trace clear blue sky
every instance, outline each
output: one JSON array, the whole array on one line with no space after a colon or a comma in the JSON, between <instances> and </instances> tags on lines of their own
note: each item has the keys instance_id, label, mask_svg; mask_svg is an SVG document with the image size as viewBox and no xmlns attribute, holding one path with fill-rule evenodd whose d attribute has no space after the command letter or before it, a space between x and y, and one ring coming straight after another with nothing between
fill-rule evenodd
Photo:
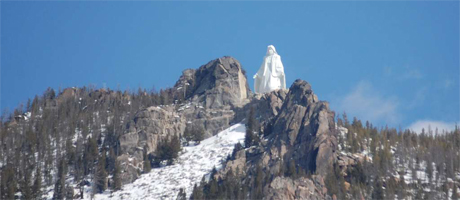
<instances>
[{"instance_id":1,"label":"clear blue sky","mask_svg":"<svg viewBox=\"0 0 460 200\"><path fill-rule=\"evenodd\" d=\"M102 87L104 83L113 90L119 85L120 89L155 88L159 89L174 85L182 70L188 68L197 68L211 60L226 55L232 56L239 60L248 74L249 84L253 87L252 76L259 67L268 45L273 44L282 58L289 87L298 78L309 81L321 100L327 100L338 113L346 112L363 120L367 119L378 125L388 124L394 127L413 127L415 123L436 123L449 126L459 121L459 2L233 2L45 2L3 2L1 4L1 109L11 109L37 94L42 94L47 87L60 88L93 84Z\"/></svg>"}]
</instances>

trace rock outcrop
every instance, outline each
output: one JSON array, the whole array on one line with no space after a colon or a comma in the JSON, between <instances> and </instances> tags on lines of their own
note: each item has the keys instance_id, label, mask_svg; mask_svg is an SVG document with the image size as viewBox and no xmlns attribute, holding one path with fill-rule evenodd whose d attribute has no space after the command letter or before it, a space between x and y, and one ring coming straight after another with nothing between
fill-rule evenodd
<instances>
[{"instance_id":1,"label":"rock outcrop","mask_svg":"<svg viewBox=\"0 0 460 200\"><path fill-rule=\"evenodd\" d=\"M177 112L171 107L158 106L156 107L149 107L138 112L135 116L132 122L127 125L127 133L121 135L119 139L121 151L129 154L139 159L142 159L144 151L147 153L155 152L157 144L161 138L171 137L175 135L177 136L184 131L185 127L184 118L179 116Z\"/></svg>"},{"instance_id":2,"label":"rock outcrop","mask_svg":"<svg viewBox=\"0 0 460 200\"><path fill-rule=\"evenodd\" d=\"M236 115L234 119L235 123L241 121L247 117L251 109L254 109L255 117L259 123L262 130L270 122L271 122L274 117L277 116L280 111L289 90L285 89L278 89L280 90L275 90L271 92L262 94L255 94L251 100L251 102L247 104L243 107L236 110Z\"/></svg>"},{"instance_id":3,"label":"rock outcrop","mask_svg":"<svg viewBox=\"0 0 460 200\"><path fill-rule=\"evenodd\" d=\"M288 90L278 90L255 97L241 112L247 113L248 108L254 108L256 117L263 126L263 136L259 145L244 149L244 157L239 151L234 158L227 162L225 167L218 173L217 177L223 177L230 169L234 171L238 167L240 182L252 186L256 180L252 177L262 171L266 176L273 177L263 184L263 199L331 199L324 184L324 178L337 158L336 149L337 145L336 132L334 120L334 113L330 110L327 102L319 101L308 83L302 80L296 80ZM297 171L303 171L315 175L310 178L304 177L297 178L285 176L288 168L293 162Z\"/></svg>"},{"instance_id":4,"label":"rock outcrop","mask_svg":"<svg viewBox=\"0 0 460 200\"><path fill-rule=\"evenodd\" d=\"M317 97L313 92L309 83L302 80L296 80L292 85L287 95L279 114L274 119L271 128L265 134L269 142L267 146L271 154L272 160L277 161L279 157L285 162L294 159L296 164L310 172L319 174L324 176L336 157L337 138L335 137L336 133L334 122L334 112L330 111L328 103L323 101L319 101Z\"/></svg>"},{"instance_id":5,"label":"rock outcrop","mask_svg":"<svg viewBox=\"0 0 460 200\"><path fill-rule=\"evenodd\" d=\"M196 70L191 69L185 70L182 75L176 83L172 90L184 92L188 102L177 110L186 118L188 124L196 125L204 127L207 136L213 135L227 128L233 122L235 123L240 122L234 120L237 110L245 106L250 100L252 93L249 87L245 73L240 63L236 59L226 56L221 58L213 60Z\"/></svg>"},{"instance_id":6,"label":"rock outcrop","mask_svg":"<svg viewBox=\"0 0 460 200\"><path fill-rule=\"evenodd\" d=\"M313 176L312 179L302 177L298 179L294 180L288 177L277 177L269 184L268 189L264 198L265 199L274 199L272 200L279 199L308 199L312 200L327 199L332 199L326 193L324 182L321 176Z\"/></svg>"},{"instance_id":7,"label":"rock outcrop","mask_svg":"<svg viewBox=\"0 0 460 200\"><path fill-rule=\"evenodd\" d=\"M248 85L245 73L240 64L236 59L228 56L213 60L197 69L190 69L184 70L182 75L173 88L169 89L176 97L185 97L185 102L180 104L166 105L150 107L139 111L128 125L126 131L118 138L122 153L119 157L125 172L131 174L123 177L123 183L128 183L133 181L137 178L136 169L142 169L142 162L144 154L154 154L160 140L177 135L183 135L186 126L200 126L204 128L205 132L205 137L209 137L229 127L234 120L235 116L235 110L240 109L249 102L252 95Z\"/></svg>"},{"instance_id":8,"label":"rock outcrop","mask_svg":"<svg viewBox=\"0 0 460 200\"><path fill-rule=\"evenodd\" d=\"M252 93L249 87L245 73L240 64L237 60L231 57L226 56L211 61L205 65L196 70L191 69L185 70L180 78L176 83L174 87L177 90L185 90L186 98L190 98L194 102L202 102L205 108L219 109L225 106L239 107L249 102L248 98Z\"/></svg>"}]
</instances>

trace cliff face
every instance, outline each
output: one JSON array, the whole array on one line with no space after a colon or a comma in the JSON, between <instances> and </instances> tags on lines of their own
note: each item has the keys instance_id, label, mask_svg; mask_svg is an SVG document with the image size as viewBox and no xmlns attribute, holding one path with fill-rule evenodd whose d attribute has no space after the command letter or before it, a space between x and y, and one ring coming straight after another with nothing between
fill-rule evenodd
<instances>
[{"instance_id":1,"label":"cliff face","mask_svg":"<svg viewBox=\"0 0 460 200\"><path fill-rule=\"evenodd\" d=\"M337 140L335 136L334 116L334 112L330 111L328 103L323 101L319 101L317 97L313 92L310 84L302 80L296 80L292 85L281 109L279 114L274 119L270 129L265 134L269 142L267 146L271 152L278 152L270 156L277 156L286 161L294 159L296 163L306 170L324 176L329 168L333 163L337 145Z\"/></svg>"},{"instance_id":2,"label":"cliff face","mask_svg":"<svg viewBox=\"0 0 460 200\"><path fill-rule=\"evenodd\" d=\"M220 108L228 106L235 107L239 107L248 102L247 99L252 93L249 87L245 73L240 63L235 58L226 56L211 61L196 70L192 69L185 70L180 78L176 83L174 87L177 90L184 91L185 89L186 98L190 98L194 102L202 102L205 108Z\"/></svg>"},{"instance_id":3,"label":"cliff face","mask_svg":"<svg viewBox=\"0 0 460 200\"><path fill-rule=\"evenodd\" d=\"M237 60L231 57L223 57L211 61L197 69L190 69L184 70L182 75L170 91L175 96L181 97L185 99L184 103L151 107L138 111L133 120L129 124L124 134L119 137L119 141L122 155L118 158L124 165L124 171L129 172L123 178L123 183L129 183L135 180L142 166L143 156L146 152L154 154L160 140L171 137L175 135L179 136L183 134L186 126L199 126L204 128L205 132L205 137L209 137L229 127L235 115L235 110L242 107L249 102L249 97L253 96L248 85L245 73L240 64Z\"/></svg>"}]
</instances>

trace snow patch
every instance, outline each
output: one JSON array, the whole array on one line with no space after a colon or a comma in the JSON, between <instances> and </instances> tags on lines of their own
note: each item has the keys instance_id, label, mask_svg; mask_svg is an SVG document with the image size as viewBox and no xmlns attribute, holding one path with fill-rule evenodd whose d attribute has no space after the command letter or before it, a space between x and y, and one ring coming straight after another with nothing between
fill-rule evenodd
<instances>
[{"instance_id":1,"label":"snow patch","mask_svg":"<svg viewBox=\"0 0 460 200\"><path fill-rule=\"evenodd\" d=\"M214 166L218 169L222 167L222 160L225 160L228 154L232 153L235 144L239 142L243 144L245 133L245 125L240 123L232 126L214 136L202 141L199 145L183 147L183 151L177 160L174 165L166 166L158 168L153 168L150 173L141 175L135 182L123 186L122 190L114 192L107 191L102 194L95 195L95 199L175 199L180 188L184 188L187 195L191 195L194 184L199 184L203 176L210 174Z\"/></svg>"}]
</instances>

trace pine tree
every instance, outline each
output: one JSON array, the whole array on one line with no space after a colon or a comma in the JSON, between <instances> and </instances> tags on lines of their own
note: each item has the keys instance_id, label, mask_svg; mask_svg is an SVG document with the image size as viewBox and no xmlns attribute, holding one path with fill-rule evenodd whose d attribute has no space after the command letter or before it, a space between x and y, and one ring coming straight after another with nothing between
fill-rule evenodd
<instances>
[{"instance_id":1,"label":"pine tree","mask_svg":"<svg viewBox=\"0 0 460 200\"><path fill-rule=\"evenodd\" d=\"M29 200L27 199L32 199L32 191L30 185L31 179L30 175L31 176L30 172L27 170L26 169L24 179L22 185L22 192L23 198Z\"/></svg>"},{"instance_id":2,"label":"pine tree","mask_svg":"<svg viewBox=\"0 0 460 200\"><path fill-rule=\"evenodd\" d=\"M187 124L186 128L185 128L183 137L184 137L186 141L186 145L188 146L190 141L194 140L193 139L192 129L193 129L191 125Z\"/></svg>"},{"instance_id":3,"label":"pine tree","mask_svg":"<svg viewBox=\"0 0 460 200\"><path fill-rule=\"evenodd\" d=\"M41 170L38 166L36 171L35 178L32 188L33 199L40 199L41 197L42 178Z\"/></svg>"},{"instance_id":4,"label":"pine tree","mask_svg":"<svg viewBox=\"0 0 460 200\"><path fill-rule=\"evenodd\" d=\"M176 200L185 200L187 199L185 190L184 188L180 188L179 192L177 196Z\"/></svg>"},{"instance_id":5,"label":"pine tree","mask_svg":"<svg viewBox=\"0 0 460 200\"><path fill-rule=\"evenodd\" d=\"M115 162L115 167L113 177L113 182L114 182L113 186L113 190L115 191L120 190L122 186L121 179L121 169L120 162L118 161Z\"/></svg>"},{"instance_id":6,"label":"pine tree","mask_svg":"<svg viewBox=\"0 0 460 200\"><path fill-rule=\"evenodd\" d=\"M160 141L160 142L157 149L157 155L159 156L160 160L167 160L168 164L168 165L172 164L174 159L178 157L179 152L181 151L181 147L179 137L175 135L175 136L172 137L171 140L165 140L167 139Z\"/></svg>"},{"instance_id":7,"label":"pine tree","mask_svg":"<svg viewBox=\"0 0 460 200\"><path fill-rule=\"evenodd\" d=\"M17 183L15 177L14 170L11 165L12 164L8 164L6 168L4 168L1 172L1 184L0 199L13 199L17 189Z\"/></svg>"},{"instance_id":8,"label":"pine tree","mask_svg":"<svg viewBox=\"0 0 460 200\"><path fill-rule=\"evenodd\" d=\"M67 172L67 168L66 164L65 159L61 159L59 162L57 178L54 189L54 192L53 199L63 199L65 196L65 177Z\"/></svg>"},{"instance_id":9,"label":"pine tree","mask_svg":"<svg viewBox=\"0 0 460 200\"><path fill-rule=\"evenodd\" d=\"M343 199L344 197L344 178L341 173L341 170L337 163L334 163L330 170L325 179L325 183L326 187L328 190L328 192L331 196L335 194L338 199Z\"/></svg>"},{"instance_id":10,"label":"pine tree","mask_svg":"<svg viewBox=\"0 0 460 200\"><path fill-rule=\"evenodd\" d=\"M70 200L73 199L74 195L74 189L69 185L67 185L66 188L66 199Z\"/></svg>"},{"instance_id":11,"label":"pine tree","mask_svg":"<svg viewBox=\"0 0 460 200\"><path fill-rule=\"evenodd\" d=\"M246 149L247 148L248 148L259 143L259 138L256 132L258 129L257 121L256 120L254 114L254 108L251 108L250 112L248 116L248 119L246 127L245 141L244 141Z\"/></svg>"},{"instance_id":12,"label":"pine tree","mask_svg":"<svg viewBox=\"0 0 460 200\"><path fill-rule=\"evenodd\" d=\"M176 136L173 136L170 142L170 149L171 153L169 158L168 160L168 164L172 164L173 160L174 159L178 157L180 151L182 150L179 137L175 135Z\"/></svg>"},{"instance_id":13,"label":"pine tree","mask_svg":"<svg viewBox=\"0 0 460 200\"><path fill-rule=\"evenodd\" d=\"M297 177L296 168L294 159L291 159L289 162L288 166L288 170L286 174L286 176L291 177L294 179L298 178Z\"/></svg>"},{"instance_id":14,"label":"pine tree","mask_svg":"<svg viewBox=\"0 0 460 200\"><path fill-rule=\"evenodd\" d=\"M262 192L264 176L265 176L261 166L257 166L254 183L254 188L252 192L252 199L262 199L263 195Z\"/></svg>"},{"instance_id":15,"label":"pine tree","mask_svg":"<svg viewBox=\"0 0 460 200\"><path fill-rule=\"evenodd\" d=\"M143 163L144 167L144 173L149 173L151 170L151 163L148 157L148 154L144 154L144 159Z\"/></svg>"},{"instance_id":16,"label":"pine tree","mask_svg":"<svg viewBox=\"0 0 460 200\"><path fill-rule=\"evenodd\" d=\"M425 170L429 180L428 180L430 184L432 182L433 176L433 166L431 160L432 159L427 159L426 164L427 162L426 170Z\"/></svg>"},{"instance_id":17,"label":"pine tree","mask_svg":"<svg viewBox=\"0 0 460 200\"><path fill-rule=\"evenodd\" d=\"M375 181L374 189L372 193L372 198L375 199L384 199L384 195L383 186L381 179L378 175L377 178L376 176L374 183Z\"/></svg>"},{"instance_id":18,"label":"pine tree","mask_svg":"<svg viewBox=\"0 0 460 200\"><path fill-rule=\"evenodd\" d=\"M458 200L459 199L458 188L457 190L457 185L454 184L453 189L452 196L452 200Z\"/></svg>"},{"instance_id":19,"label":"pine tree","mask_svg":"<svg viewBox=\"0 0 460 200\"><path fill-rule=\"evenodd\" d=\"M114 168L115 168L115 164L117 157L115 153L114 147L112 146L110 146L109 151L109 155L107 161L107 166L108 172L113 172Z\"/></svg>"},{"instance_id":20,"label":"pine tree","mask_svg":"<svg viewBox=\"0 0 460 200\"><path fill-rule=\"evenodd\" d=\"M420 188L416 190L415 199L417 199L418 200L423 198L423 194L424 192L422 188Z\"/></svg>"},{"instance_id":21,"label":"pine tree","mask_svg":"<svg viewBox=\"0 0 460 200\"><path fill-rule=\"evenodd\" d=\"M184 137L187 143L185 144L188 146L190 141L194 141L197 145L198 144L204 139L204 133L205 131L203 126L199 125L195 125L187 124L187 125L184 132Z\"/></svg>"},{"instance_id":22,"label":"pine tree","mask_svg":"<svg viewBox=\"0 0 460 200\"><path fill-rule=\"evenodd\" d=\"M213 177L211 177L211 179L209 183L209 190L206 196L206 199L217 199L219 193L218 192L218 187L217 180Z\"/></svg>"},{"instance_id":23,"label":"pine tree","mask_svg":"<svg viewBox=\"0 0 460 200\"><path fill-rule=\"evenodd\" d=\"M89 137L87 142L84 154L84 157L83 162L84 160L85 175L90 174L88 173L92 172L94 163L97 159L98 151L97 142L95 138L93 137Z\"/></svg>"},{"instance_id":24,"label":"pine tree","mask_svg":"<svg viewBox=\"0 0 460 200\"><path fill-rule=\"evenodd\" d=\"M205 131L203 126L200 125L194 128L192 133L193 141L198 144L204 139L204 135Z\"/></svg>"},{"instance_id":25,"label":"pine tree","mask_svg":"<svg viewBox=\"0 0 460 200\"><path fill-rule=\"evenodd\" d=\"M348 127L350 126L347 114L344 112L342 116L344 125L346 128L350 128Z\"/></svg>"},{"instance_id":26,"label":"pine tree","mask_svg":"<svg viewBox=\"0 0 460 200\"><path fill-rule=\"evenodd\" d=\"M407 194L406 193L407 185L405 183L404 177L403 175L399 176L401 177L399 183L399 184L396 190L397 192L398 198L403 199L405 199Z\"/></svg>"},{"instance_id":27,"label":"pine tree","mask_svg":"<svg viewBox=\"0 0 460 200\"><path fill-rule=\"evenodd\" d=\"M105 149L100 156L98 160L98 163L96 171L95 181L96 187L98 193L101 193L107 189L107 173L105 167L105 159L106 161Z\"/></svg>"},{"instance_id":28,"label":"pine tree","mask_svg":"<svg viewBox=\"0 0 460 200\"><path fill-rule=\"evenodd\" d=\"M199 186L196 185L198 184L194 184L194 186L191 197L189 198L192 200L199 200L204 199L203 191L201 187Z\"/></svg>"},{"instance_id":29,"label":"pine tree","mask_svg":"<svg viewBox=\"0 0 460 200\"><path fill-rule=\"evenodd\" d=\"M70 136L66 141L66 152L68 163L69 165L73 165L75 163L76 159L76 154L74 146L73 147L72 142L70 138Z\"/></svg>"}]
</instances>

